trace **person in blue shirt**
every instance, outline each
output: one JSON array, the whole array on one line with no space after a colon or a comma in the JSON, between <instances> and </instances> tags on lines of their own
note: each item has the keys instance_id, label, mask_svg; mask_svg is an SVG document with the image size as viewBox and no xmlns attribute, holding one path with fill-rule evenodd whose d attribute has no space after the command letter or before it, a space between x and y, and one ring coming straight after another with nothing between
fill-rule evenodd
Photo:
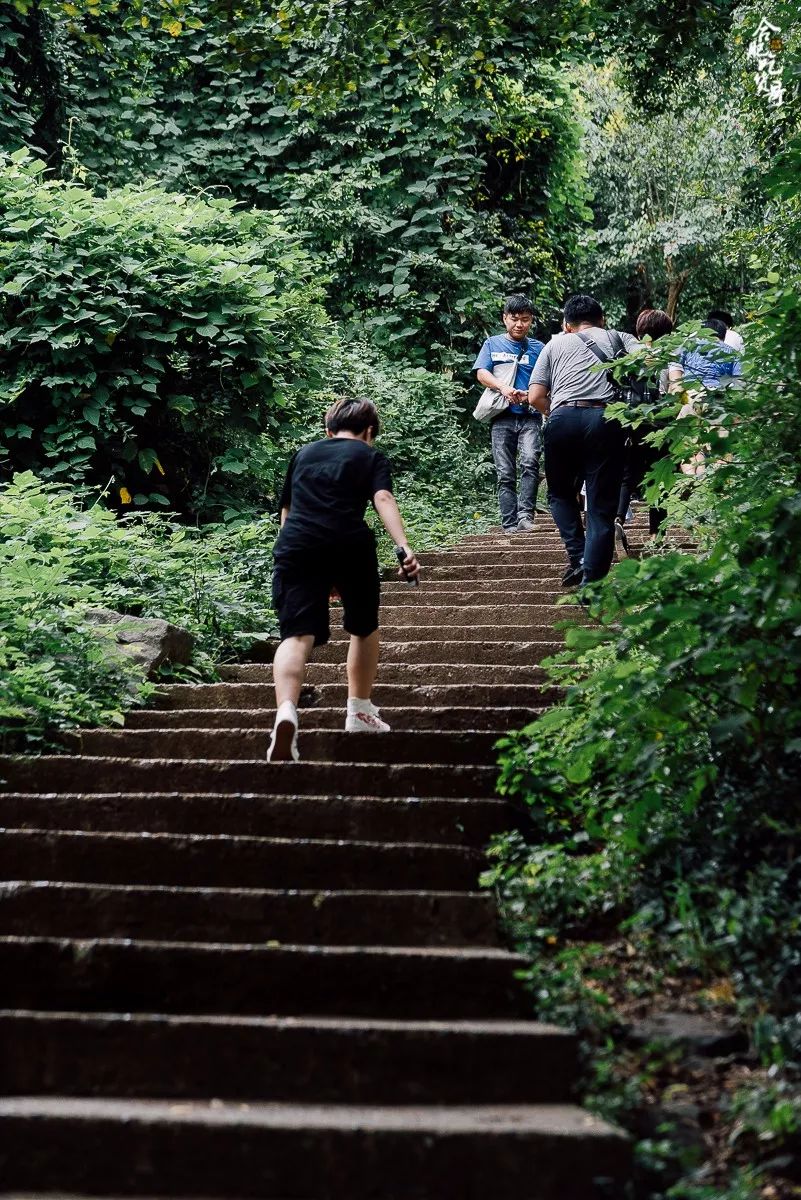
<instances>
[{"instance_id":1,"label":"person in blue shirt","mask_svg":"<svg viewBox=\"0 0 801 1200\"><path fill-rule=\"evenodd\" d=\"M540 480L540 466L542 415L528 404L528 386L532 370L544 344L529 335L533 320L533 305L525 295L512 294L505 299L502 314L505 334L492 336L485 341L473 365L479 384L499 392L508 402L508 407L491 421L492 452L498 481L498 497L503 530L508 533L533 532L536 495ZM511 382L504 382L503 378L516 361L517 365ZM520 472L519 492L517 486L518 460Z\"/></svg>"},{"instance_id":2,"label":"person in blue shirt","mask_svg":"<svg viewBox=\"0 0 801 1200\"><path fill-rule=\"evenodd\" d=\"M675 363L671 369L671 379L675 380L683 377L685 382L696 381L706 388L714 388L725 386L726 379L739 378L742 374L740 359L725 342L727 327L723 321L711 318L705 322L704 332L709 332L721 342L720 353L716 352L716 348L707 353L699 349L682 352L678 365L682 370L680 375Z\"/></svg>"}]
</instances>

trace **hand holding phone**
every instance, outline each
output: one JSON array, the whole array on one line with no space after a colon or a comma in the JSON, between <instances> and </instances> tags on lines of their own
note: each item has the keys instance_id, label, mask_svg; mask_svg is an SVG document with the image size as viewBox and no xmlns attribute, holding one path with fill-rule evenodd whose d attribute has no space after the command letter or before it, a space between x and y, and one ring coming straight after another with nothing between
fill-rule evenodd
<instances>
[{"instance_id":1,"label":"hand holding phone","mask_svg":"<svg viewBox=\"0 0 801 1200\"><path fill-rule=\"evenodd\" d=\"M404 582L415 587L419 586L419 566L415 558L407 548L396 544L395 549L396 556L399 562ZM413 565L412 569L414 573L410 573L410 569L406 565L410 560Z\"/></svg>"}]
</instances>

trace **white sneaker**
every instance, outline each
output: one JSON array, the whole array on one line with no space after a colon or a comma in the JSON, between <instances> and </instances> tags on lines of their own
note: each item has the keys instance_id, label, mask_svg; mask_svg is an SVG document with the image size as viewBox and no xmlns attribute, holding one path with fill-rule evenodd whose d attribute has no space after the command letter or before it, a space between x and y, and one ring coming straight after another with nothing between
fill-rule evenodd
<instances>
[{"instance_id":1,"label":"white sneaker","mask_svg":"<svg viewBox=\"0 0 801 1200\"><path fill-rule=\"evenodd\" d=\"M379 710L368 700L348 698L345 728L345 732L365 732L384 733L390 731L390 726L380 718Z\"/></svg>"},{"instance_id":2,"label":"white sneaker","mask_svg":"<svg viewBox=\"0 0 801 1200\"><path fill-rule=\"evenodd\" d=\"M267 752L267 761L273 762L294 761L299 761L299 754L297 742L298 722L298 716L296 707L291 701L285 701L278 709L270 743Z\"/></svg>"}]
</instances>

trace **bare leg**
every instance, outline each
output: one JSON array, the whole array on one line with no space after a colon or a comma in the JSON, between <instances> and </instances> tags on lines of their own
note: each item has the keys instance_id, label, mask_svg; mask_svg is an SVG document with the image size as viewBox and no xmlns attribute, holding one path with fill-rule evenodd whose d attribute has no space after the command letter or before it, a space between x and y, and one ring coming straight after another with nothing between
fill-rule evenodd
<instances>
[{"instance_id":1,"label":"bare leg","mask_svg":"<svg viewBox=\"0 0 801 1200\"><path fill-rule=\"evenodd\" d=\"M366 637L351 636L347 659L348 694L349 698L370 699L378 667L380 642L379 631L377 630Z\"/></svg>"},{"instance_id":2,"label":"bare leg","mask_svg":"<svg viewBox=\"0 0 801 1200\"><path fill-rule=\"evenodd\" d=\"M281 704L288 701L297 707L305 674L305 669L313 647L314 635L303 635L284 639L276 652L273 664L273 677L276 695L276 707L280 708Z\"/></svg>"}]
</instances>

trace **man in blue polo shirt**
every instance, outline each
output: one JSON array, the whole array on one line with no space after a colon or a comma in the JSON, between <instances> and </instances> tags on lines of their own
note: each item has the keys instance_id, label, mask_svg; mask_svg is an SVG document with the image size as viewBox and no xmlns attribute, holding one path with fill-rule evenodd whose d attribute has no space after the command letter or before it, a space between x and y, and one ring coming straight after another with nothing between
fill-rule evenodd
<instances>
[{"instance_id":1,"label":"man in blue polo shirt","mask_svg":"<svg viewBox=\"0 0 801 1200\"><path fill-rule=\"evenodd\" d=\"M519 293L506 297L502 314L506 334L492 336L485 341L473 365L479 384L497 391L508 401L508 407L491 421L492 452L498 481L498 496L503 530L508 533L531 532L534 528L535 501L540 479L540 462L542 417L528 402L528 386L532 370L543 347L543 343L528 336L533 320L533 306L528 298ZM503 376L514 362L517 366L511 382L503 382L494 373L499 370ZM517 469L518 457L520 466L520 487L517 491Z\"/></svg>"}]
</instances>

